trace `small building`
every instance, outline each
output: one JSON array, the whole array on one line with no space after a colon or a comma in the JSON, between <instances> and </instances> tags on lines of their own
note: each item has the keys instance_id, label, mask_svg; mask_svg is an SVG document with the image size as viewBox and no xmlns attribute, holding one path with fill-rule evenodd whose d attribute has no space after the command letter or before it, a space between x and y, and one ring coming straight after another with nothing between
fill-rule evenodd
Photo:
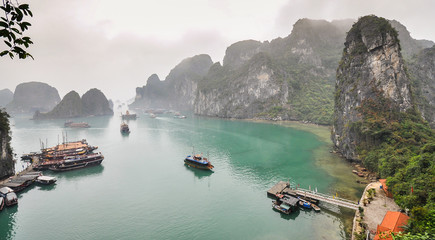
<instances>
[{"instance_id":1,"label":"small building","mask_svg":"<svg viewBox=\"0 0 435 240\"><path fill-rule=\"evenodd\" d=\"M401 227L408 223L409 218L408 216L404 214L399 212L387 211L381 224L377 226L376 236L375 234L374 240L393 240L392 236L391 235L392 231L394 233L402 232L405 230Z\"/></svg>"},{"instance_id":2,"label":"small building","mask_svg":"<svg viewBox=\"0 0 435 240\"><path fill-rule=\"evenodd\" d=\"M387 188L386 181L388 180L384 179L379 179L379 181L382 185L382 188L385 193L387 197L393 198L393 196L392 192L388 191L388 186Z\"/></svg>"}]
</instances>

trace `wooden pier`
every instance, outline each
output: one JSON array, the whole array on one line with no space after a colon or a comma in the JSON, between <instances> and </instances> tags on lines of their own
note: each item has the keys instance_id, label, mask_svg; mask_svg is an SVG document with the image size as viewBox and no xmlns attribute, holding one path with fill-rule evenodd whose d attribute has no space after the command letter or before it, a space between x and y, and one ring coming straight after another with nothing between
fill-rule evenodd
<instances>
[{"instance_id":1,"label":"wooden pier","mask_svg":"<svg viewBox=\"0 0 435 240\"><path fill-rule=\"evenodd\" d=\"M304 198L305 200L312 201L312 200L316 201L320 201L347 208L357 210L359 205L355 202L350 200L324 194L312 191L305 189L297 188L295 189L291 188L288 182L280 181L270 189L267 192L268 196L276 197L276 194L285 194L292 195L298 197Z\"/></svg>"}]
</instances>

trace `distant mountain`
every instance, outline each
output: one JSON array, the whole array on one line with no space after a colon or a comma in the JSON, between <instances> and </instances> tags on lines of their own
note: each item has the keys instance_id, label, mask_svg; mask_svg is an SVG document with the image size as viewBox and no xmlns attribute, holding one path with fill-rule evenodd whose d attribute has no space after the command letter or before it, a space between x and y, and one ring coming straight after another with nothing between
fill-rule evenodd
<instances>
[{"instance_id":1,"label":"distant mountain","mask_svg":"<svg viewBox=\"0 0 435 240\"><path fill-rule=\"evenodd\" d=\"M7 89L2 89L4 90L0 90L0 107L4 107L8 104L13 100L13 92L11 90Z\"/></svg>"},{"instance_id":2,"label":"distant mountain","mask_svg":"<svg viewBox=\"0 0 435 240\"><path fill-rule=\"evenodd\" d=\"M136 88L136 94L135 101L129 106L132 108L169 108L182 110L185 109L193 109L194 101L196 97L198 83L207 73L210 67L213 63L209 55L204 54L185 59L171 70L169 74L164 81L161 81L155 73L148 78L146 86L140 88Z\"/></svg>"},{"instance_id":3,"label":"distant mountain","mask_svg":"<svg viewBox=\"0 0 435 240\"><path fill-rule=\"evenodd\" d=\"M60 102L60 97L56 88L52 87L46 83L38 82L29 82L25 83L22 83L17 86L14 92L13 100L5 107L9 113L32 113L36 111L49 111Z\"/></svg>"},{"instance_id":4,"label":"distant mountain","mask_svg":"<svg viewBox=\"0 0 435 240\"><path fill-rule=\"evenodd\" d=\"M91 116L108 115L113 115L113 110L109 106L109 102L105 96L100 90L96 89L91 89L84 94L81 99L78 92L72 91L65 95L61 102L57 105L56 105L52 111L46 113L42 113L38 111L35 112L33 119L60 119Z\"/></svg>"},{"instance_id":5,"label":"distant mountain","mask_svg":"<svg viewBox=\"0 0 435 240\"><path fill-rule=\"evenodd\" d=\"M414 56L411 60L408 65L408 69L411 77L412 78L415 91L416 101L419 109L422 113L424 118L429 122L432 128L435 128L435 46L424 49Z\"/></svg>"}]
</instances>

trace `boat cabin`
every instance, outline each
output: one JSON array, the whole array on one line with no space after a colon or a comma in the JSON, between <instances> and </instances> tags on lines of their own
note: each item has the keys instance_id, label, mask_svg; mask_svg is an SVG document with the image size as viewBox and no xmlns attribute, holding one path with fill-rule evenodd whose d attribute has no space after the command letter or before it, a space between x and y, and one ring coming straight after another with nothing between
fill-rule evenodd
<instances>
[{"instance_id":1,"label":"boat cabin","mask_svg":"<svg viewBox=\"0 0 435 240\"><path fill-rule=\"evenodd\" d=\"M53 184L58 180L54 177L46 176L39 176L36 181L41 184L47 185L52 184Z\"/></svg>"},{"instance_id":2,"label":"boat cabin","mask_svg":"<svg viewBox=\"0 0 435 240\"><path fill-rule=\"evenodd\" d=\"M0 198L1 196L4 200L6 206L11 206L17 204L18 204L18 198L14 191L11 188L7 187L3 187L1 188L0 189Z\"/></svg>"}]
</instances>

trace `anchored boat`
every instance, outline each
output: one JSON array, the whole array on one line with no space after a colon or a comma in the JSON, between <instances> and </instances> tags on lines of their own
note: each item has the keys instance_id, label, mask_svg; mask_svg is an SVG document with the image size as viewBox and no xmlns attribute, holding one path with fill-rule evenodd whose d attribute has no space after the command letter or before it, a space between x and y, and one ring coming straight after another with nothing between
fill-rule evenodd
<instances>
[{"instance_id":1,"label":"anchored boat","mask_svg":"<svg viewBox=\"0 0 435 240\"><path fill-rule=\"evenodd\" d=\"M69 157L55 165L49 167L49 170L57 172L67 171L79 169L87 167L99 165L103 161L104 157L101 153L93 153L95 154L91 154L80 156L75 156Z\"/></svg>"},{"instance_id":2,"label":"anchored boat","mask_svg":"<svg viewBox=\"0 0 435 240\"><path fill-rule=\"evenodd\" d=\"M129 126L125 123L123 122L120 127L120 130L122 134L128 134L130 133Z\"/></svg>"},{"instance_id":3,"label":"anchored boat","mask_svg":"<svg viewBox=\"0 0 435 240\"><path fill-rule=\"evenodd\" d=\"M207 170L212 170L214 167L208 159L208 158L203 157L202 154L197 154L192 156L190 155L187 156L184 161L185 163L186 164L192 167Z\"/></svg>"}]
</instances>

